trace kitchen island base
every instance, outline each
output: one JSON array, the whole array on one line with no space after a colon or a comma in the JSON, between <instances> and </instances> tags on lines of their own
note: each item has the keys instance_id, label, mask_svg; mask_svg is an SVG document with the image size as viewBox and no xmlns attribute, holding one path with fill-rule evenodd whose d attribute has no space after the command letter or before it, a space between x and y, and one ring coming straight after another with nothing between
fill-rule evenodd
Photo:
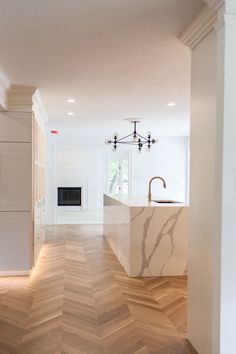
<instances>
[{"instance_id":1,"label":"kitchen island base","mask_svg":"<svg viewBox=\"0 0 236 354\"><path fill-rule=\"evenodd\" d=\"M168 276L186 275L187 271L187 242L188 220L188 207L180 204L163 204L159 205L155 203L141 203L127 202L104 194L104 236L121 264L124 268L127 274L131 277Z\"/></svg>"}]
</instances>

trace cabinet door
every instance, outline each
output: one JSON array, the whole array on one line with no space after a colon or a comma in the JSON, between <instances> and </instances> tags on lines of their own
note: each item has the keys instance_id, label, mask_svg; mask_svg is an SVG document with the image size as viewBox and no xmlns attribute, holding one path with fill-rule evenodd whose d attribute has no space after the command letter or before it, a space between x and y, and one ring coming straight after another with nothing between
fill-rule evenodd
<instances>
[{"instance_id":1,"label":"cabinet door","mask_svg":"<svg viewBox=\"0 0 236 354\"><path fill-rule=\"evenodd\" d=\"M30 255L30 245L31 223L31 212L0 212L0 271L27 271L31 268Z\"/></svg>"},{"instance_id":2,"label":"cabinet door","mask_svg":"<svg viewBox=\"0 0 236 354\"><path fill-rule=\"evenodd\" d=\"M32 117L31 113L19 112L0 112L0 141L5 142L32 142Z\"/></svg>"},{"instance_id":3,"label":"cabinet door","mask_svg":"<svg viewBox=\"0 0 236 354\"><path fill-rule=\"evenodd\" d=\"M0 142L0 211L31 211L31 185L32 183L31 178L32 162L31 143L4 143Z\"/></svg>"}]
</instances>

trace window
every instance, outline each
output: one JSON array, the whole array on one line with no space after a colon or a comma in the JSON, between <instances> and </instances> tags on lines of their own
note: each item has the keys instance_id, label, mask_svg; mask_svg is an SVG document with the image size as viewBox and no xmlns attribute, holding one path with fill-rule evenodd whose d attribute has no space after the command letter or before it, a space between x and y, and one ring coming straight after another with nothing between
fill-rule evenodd
<instances>
[{"instance_id":1,"label":"window","mask_svg":"<svg viewBox=\"0 0 236 354\"><path fill-rule=\"evenodd\" d=\"M128 177L129 173L128 159L126 158L108 158L107 165L107 192L108 194L121 195L128 195L129 183Z\"/></svg>"}]
</instances>

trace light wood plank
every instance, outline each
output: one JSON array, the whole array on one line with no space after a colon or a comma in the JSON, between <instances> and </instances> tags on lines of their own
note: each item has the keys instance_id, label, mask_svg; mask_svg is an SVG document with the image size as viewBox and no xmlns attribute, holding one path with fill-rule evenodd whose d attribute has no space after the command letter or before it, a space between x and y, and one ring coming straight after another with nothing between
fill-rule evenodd
<instances>
[{"instance_id":1,"label":"light wood plank","mask_svg":"<svg viewBox=\"0 0 236 354\"><path fill-rule=\"evenodd\" d=\"M10 293L10 286L6 281L5 285L0 283L0 300L3 304L8 306L8 310L0 311L0 329L7 323L0 337L0 348L5 353L36 354L133 354L191 354L196 353L189 343L184 339L185 334L182 324L186 322L186 308L178 308L183 296L186 300L186 278L182 277L146 278L128 278L109 246L103 237L101 227L94 225L61 225L47 228L47 242L41 252L36 266L27 286L15 286L14 293ZM24 301L17 295L24 291Z\"/></svg>"}]
</instances>

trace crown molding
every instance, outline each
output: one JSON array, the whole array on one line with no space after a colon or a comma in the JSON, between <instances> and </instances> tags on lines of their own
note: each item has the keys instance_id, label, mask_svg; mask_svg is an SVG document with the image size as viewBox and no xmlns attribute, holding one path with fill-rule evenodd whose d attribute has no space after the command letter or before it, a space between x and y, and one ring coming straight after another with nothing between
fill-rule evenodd
<instances>
[{"instance_id":1,"label":"crown molding","mask_svg":"<svg viewBox=\"0 0 236 354\"><path fill-rule=\"evenodd\" d=\"M35 87L19 85L11 85L7 93L7 108L9 111L13 111L32 112L33 100L33 96L36 90L36 88Z\"/></svg>"},{"instance_id":2,"label":"crown molding","mask_svg":"<svg viewBox=\"0 0 236 354\"><path fill-rule=\"evenodd\" d=\"M44 105L43 105L41 97L38 89L37 89L34 94L33 97L33 109L34 115L36 119L39 123L39 124L43 126L48 120L48 116L45 109Z\"/></svg>"},{"instance_id":3,"label":"crown molding","mask_svg":"<svg viewBox=\"0 0 236 354\"><path fill-rule=\"evenodd\" d=\"M204 6L199 13L194 19L186 30L180 34L179 38L184 44L192 49L193 48L209 33L214 29L214 26L217 19L217 12L215 8L204 5Z\"/></svg>"},{"instance_id":4,"label":"crown molding","mask_svg":"<svg viewBox=\"0 0 236 354\"><path fill-rule=\"evenodd\" d=\"M217 10L225 4L225 0L204 0L204 2L209 6L207 7L212 8L217 11Z\"/></svg>"},{"instance_id":5,"label":"crown molding","mask_svg":"<svg viewBox=\"0 0 236 354\"><path fill-rule=\"evenodd\" d=\"M9 88L11 84L10 81L4 71L3 71L0 66L0 111L5 111L7 108L7 91Z\"/></svg>"}]
</instances>

